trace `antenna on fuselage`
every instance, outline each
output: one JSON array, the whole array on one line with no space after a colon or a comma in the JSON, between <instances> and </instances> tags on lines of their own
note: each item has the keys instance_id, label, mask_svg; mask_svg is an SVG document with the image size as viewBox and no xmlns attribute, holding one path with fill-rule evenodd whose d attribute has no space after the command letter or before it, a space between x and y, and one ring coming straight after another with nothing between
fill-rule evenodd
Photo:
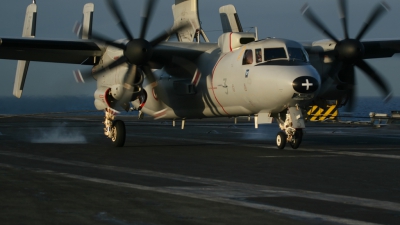
<instances>
[{"instance_id":1,"label":"antenna on fuselage","mask_svg":"<svg viewBox=\"0 0 400 225\"><path fill-rule=\"evenodd\" d=\"M250 28L247 32L248 32L253 28L254 28L254 34L256 35L255 40L256 41L258 41L258 27L251 27Z\"/></svg>"}]
</instances>

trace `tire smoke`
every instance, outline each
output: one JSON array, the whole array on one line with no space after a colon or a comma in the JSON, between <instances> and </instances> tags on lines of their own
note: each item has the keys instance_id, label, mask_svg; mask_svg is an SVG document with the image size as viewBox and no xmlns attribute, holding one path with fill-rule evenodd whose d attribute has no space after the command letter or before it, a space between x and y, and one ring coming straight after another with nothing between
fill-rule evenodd
<instances>
[{"instance_id":1,"label":"tire smoke","mask_svg":"<svg viewBox=\"0 0 400 225\"><path fill-rule=\"evenodd\" d=\"M87 143L87 141L85 137L78 129L71 127L67 127L68 123L63 123L59 124L54 124L53 127L46 129L44 128L38 131L38 133L35 133L32 138L31 143L50 143L73 144L83 144Z\"/></svg>"}]
</instances>

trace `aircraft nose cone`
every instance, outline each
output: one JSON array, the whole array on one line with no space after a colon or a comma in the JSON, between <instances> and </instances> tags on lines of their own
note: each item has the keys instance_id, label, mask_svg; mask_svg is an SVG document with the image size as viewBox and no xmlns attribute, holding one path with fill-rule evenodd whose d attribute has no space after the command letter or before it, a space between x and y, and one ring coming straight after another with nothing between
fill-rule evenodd
<instances>
[{"instance_id":1,"label":"aircraft nose cone","mask_svg":"<svg viewBox=\"0 0 400 225\"><path fill-rule=\"evenodd\" d=\"M319 86L319 84L317 80L315 78L307 76L297 77L293 82L292 85L295 91L299 93L312 93L318 90Z\"/></svg>"}]
</instances>

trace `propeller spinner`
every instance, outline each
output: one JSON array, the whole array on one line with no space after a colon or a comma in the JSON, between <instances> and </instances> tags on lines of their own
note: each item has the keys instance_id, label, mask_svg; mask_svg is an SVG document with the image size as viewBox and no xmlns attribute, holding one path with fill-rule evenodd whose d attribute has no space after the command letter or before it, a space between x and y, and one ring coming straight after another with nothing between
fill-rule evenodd
<instances>
[{"instance_id":1,"label":"propeller spinner","mask_svg":"<svg viewBox=\"0 0 400 225\"><path fill-rule=\"evenodd\" d=\"M328 74L333 79L338 79L346 85L339 85L337 89L343 89L347 91L348 100L347 109L348 111L352 111L354 107L355 89L355 76L354 67L360 68L379 88L385 96L384 101L388 101L391 96L391 91L380 75L363 59L365 51L364 45L360 41L364 36L384 13L388 11L391 8L384 2L383 2L375 7L362 28L354 39L350 38L348 32L347 9L347 0L338 0L340 16L344 33L344 39L342 40L337 39L322 23L315 15L307 4L301 10L306 19L319 30L336 43L335 49L329 52L324 52L327 54L332 54L336 57Z\"/></svg>"}]
</instances>

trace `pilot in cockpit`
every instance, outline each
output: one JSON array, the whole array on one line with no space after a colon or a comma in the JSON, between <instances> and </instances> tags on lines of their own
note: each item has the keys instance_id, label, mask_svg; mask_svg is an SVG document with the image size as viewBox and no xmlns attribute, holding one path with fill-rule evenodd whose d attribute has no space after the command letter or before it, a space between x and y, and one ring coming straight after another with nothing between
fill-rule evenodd
<instances>
[{"instance_id":1,"label":"pilot in cockpit","mask_svg":"<svg viewBox=\"0 0 400 225\"><path fill-rule=\"evenodd\" d=\"M262 53L261 49L257 49L255 50L256 56L256 63L258 63L262 62Z\"/></svg>"},{"instance_id":2,"label":"pilot in cockpit","mask_svg":"<svg viewBox=\"0 0 400 225\"><path fill-rule=\"evenodd\" d=\"M243 57L243 65L245 65L252 64L253 62L253 51L251 50L246 50Z\"/></svg>"}]
</instances>

